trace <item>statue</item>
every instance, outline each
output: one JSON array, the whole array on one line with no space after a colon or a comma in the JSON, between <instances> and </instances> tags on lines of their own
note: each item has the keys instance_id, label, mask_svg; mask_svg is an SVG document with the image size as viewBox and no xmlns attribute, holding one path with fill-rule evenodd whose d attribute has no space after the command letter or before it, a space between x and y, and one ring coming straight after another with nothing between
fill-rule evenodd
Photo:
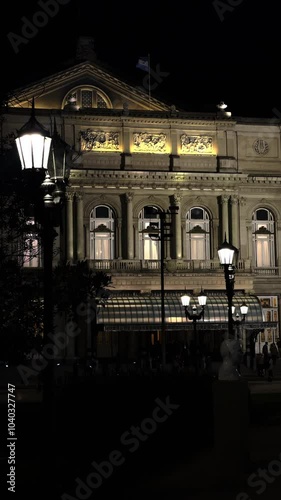
<instances>
[{"instance_id":1,"label":"statue","mask_svg":"<svg viewBox=\"0 0 281 500\"><path fill-rule=\"evenodd\" d=\"M220 380L240 380L241 376L238 370L238 368L242 359L243 354L239 340L233 339L225 339L222 343L220 347L220 352L223 359L223 362L219 369L218 378Z\"/></svg>"}]
</instances>

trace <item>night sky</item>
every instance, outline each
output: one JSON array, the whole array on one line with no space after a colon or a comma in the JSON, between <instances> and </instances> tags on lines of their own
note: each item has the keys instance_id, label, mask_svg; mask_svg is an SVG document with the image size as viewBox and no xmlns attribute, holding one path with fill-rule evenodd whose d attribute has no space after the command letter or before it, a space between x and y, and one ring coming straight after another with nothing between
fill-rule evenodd
<instances>
[{"instance_id":1,"label":"night sky","mask_svg":"<svg viewBox=\"0 0 281 500\"><path fill-rule=\"evenodd\" d=\"M7 4L7 14L1 16L1 43L2 63L7 73L1 83L2 93L8 89L17 87L60 69L60 64L70 59L75 53L76 40L79 35L93 36L98 59L117 76L135 86L142 86L145 73L136 68L137 58L150 54L151 68L158 80L151 78L151 96L188 111L216 112L218 102L224 101L234 116L278 117L281 112L281 101L279 67L280 63L280 17L277 4L272 0L259 4L252 0L190 0L185 3L155 4L151 2L129 4L114 2L97 2L86 0L33 0L15 7L14 3ZM24 34L24 18L34 25ZM43 17L37 13L44 11L43 6L52 10L52 15L45 13Z\"/></svg>"}]
</instances>

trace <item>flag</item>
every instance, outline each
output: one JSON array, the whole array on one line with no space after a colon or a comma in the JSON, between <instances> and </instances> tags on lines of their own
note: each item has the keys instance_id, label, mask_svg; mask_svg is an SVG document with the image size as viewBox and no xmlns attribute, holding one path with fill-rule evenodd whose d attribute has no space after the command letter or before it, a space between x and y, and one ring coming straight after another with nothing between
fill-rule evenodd
<instances>
[{"instance_id":1,"label":"flag","mask_svg":"<svg viewBox=\"0 0 281 500\"><path fill-rule=\"evenodd\" d=\"M148 56L144 56L146 57L140 57L136 66L136 67L140 69L148 72L149 70L149 60Z\"/></svg>"}]
</instances>

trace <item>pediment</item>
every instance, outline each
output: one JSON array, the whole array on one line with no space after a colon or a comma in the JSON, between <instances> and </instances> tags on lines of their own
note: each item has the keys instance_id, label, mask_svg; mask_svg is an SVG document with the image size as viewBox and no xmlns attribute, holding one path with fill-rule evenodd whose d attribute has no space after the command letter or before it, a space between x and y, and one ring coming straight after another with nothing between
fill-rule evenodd
<instances>
[{"instance_id":1,"label":"pediment","mask_svg":"<svg viewBox=\"0 0 281 500\"><path fill-rule=\"evenodd\" d=\"M35 107L41 109L66 109L69 104L73 109L73 103L67 103L70 95L76 93L76 97L80 98L81 94L80 90L84 89L84 96L88 94L88 99L99 97L98 106L95 101L93 107L106 107L110 109L138 110L163 111L170 110L169 106L154 98L149 96L145 89L134 87L114 76L93 61L84 61L31 84L14 90L12 96L8 100L8 106L25 108L30 106L30 102L35 98ZM80 99L74 110L83 108Z\"/></svg>"}]
</instances>

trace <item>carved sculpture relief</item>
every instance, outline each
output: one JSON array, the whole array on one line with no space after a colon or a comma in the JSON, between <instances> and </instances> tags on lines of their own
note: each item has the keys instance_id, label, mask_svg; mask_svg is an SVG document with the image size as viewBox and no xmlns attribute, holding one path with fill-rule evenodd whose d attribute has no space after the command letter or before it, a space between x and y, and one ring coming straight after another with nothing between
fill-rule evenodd
<instances>
[{"instance_id":1,"label":"carved sculpture relief","mask_svg":"<svg viewBox=\"0 0 281 500\"><path fill-rule=\"evenodd\" d=\"M188 154L213 154L213 141L211 137L203 136L190 136L186 134L182 134L180 138L181 140L181 152Z\"/></svg>"},{"instance_id":2,"label":"carved sculpture relief","mask_svg":"<svg viewBox=\"0 0 281 500\"><path fill-rule=\"evenodd\" d=\"M261 155L266 155L269 151L269 147L268 142L262 139L256 139L253 144L253 148L256 154Z\"/></svg>"},{"instance_id":3,"label":"carved sculpture relief","mask_svg":"<svg viewBox=\"0 0 281 500\"><path fill-rule=\"evenodd\" d=\"M166 147L167 149L166 140L167 138L165 134L161 133L157 134L145 132L141 133L133 133L133 152L139 152L156 153L154 152L162 153L166 153Z\"/></svg>"},{"instance_id":4,"label":"carved sculpture relief","mask_svg":"<svg viewBox=\"0 0 281 500\"><path fill-rule=\"evenodd\" d=\"M96 130L87 129L86 131L80 131L81 143L81 151L116 151L120 150L119 138L119 134L120 133L116 132L96 131Z\"/></svg>"}]
</instances>

